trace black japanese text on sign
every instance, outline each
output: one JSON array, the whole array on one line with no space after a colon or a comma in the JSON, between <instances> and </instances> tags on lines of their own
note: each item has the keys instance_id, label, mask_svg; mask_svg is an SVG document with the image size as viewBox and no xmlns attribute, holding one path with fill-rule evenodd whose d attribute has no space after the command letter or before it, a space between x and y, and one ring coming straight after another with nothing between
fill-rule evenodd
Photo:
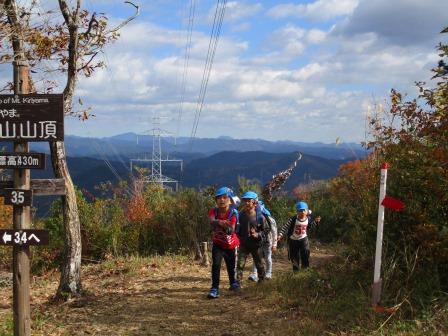
<instances>
[{"instance_id":1,"label":"black japanese text on sign","mask_svg":"<svg viewBox=\"0 0 448 336\"><path fill-rule=\"evenodd\" d=\"M18 153L0 153L0 168L5 169L45 169L45 153L24 153L26 154Z\"/></svg>"},{"instance_id":2,"label":"black japanese text on sign","mask_svg":"<svg viewBox=\"0 0 448 336\"><path fill-rule=\"evenodd\" d=\"M0 229L0 245L10 245L8 246L19 245L23 246L26 245L49 245L49 231L47 230L23 229L25 230L4 229Z\"/></svg>"},{"instance_id":3,"label":"black japanese text on sign","mask_svg":"<svg viewBox=\"0 0 448 336\"><path fill-rule=\"evenodd\" d=\"M18 189L4 189L0 190L0 196L4 196L4 204L9 205L26 206L30 206L32 203L32 191L30 190Z\"/></svg>"},{"instance_id":4,"label":"black japanese text on sign","mask_svg":"<svg viewBox=\"0 0 448 336\"><path fill-rule=\"evenodd\" d=\"M0 95L0 140L7 141L5 140L16 141L63 141L64 137L63 120L64 120L63 103L63 94L28 94L26 95Z\"/></svg>"}]
</instances>

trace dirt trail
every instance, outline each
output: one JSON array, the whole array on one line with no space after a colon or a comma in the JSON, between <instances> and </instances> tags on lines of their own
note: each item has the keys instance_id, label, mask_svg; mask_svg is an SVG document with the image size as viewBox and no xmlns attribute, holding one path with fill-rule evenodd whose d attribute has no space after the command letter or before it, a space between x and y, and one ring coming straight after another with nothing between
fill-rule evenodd
<instances>
[{"instance_id":1,"label":"dirt trail","mask_svg":"<svg viewBox=\"0 0 448 336\"><path fill-rule=\"evenodd\" d=\"M83 270L83 283L88 295L65 303L49 303L50 296L55 292L57 285L57 274L49 275L37 279L32 288L33 335L228 335L275 335L280 324L291 317L292 312L274 309L272 303L262 298L264 286L246 282L244 289L237 294L228 290L227 275L223 267L221 274L221 295L219 299L211 300L205 298L210 286L210 270L190 261L186 258L174 256L133 260L116 260L97 265L88 265ZM11 320L12 288L0 288L0 320ZM291 270L284 253L278 253L274 260L274 276ZM312 251L312 263L316 268L333 256L323 251L316 251Z\"/></svg>"}]
</instances>

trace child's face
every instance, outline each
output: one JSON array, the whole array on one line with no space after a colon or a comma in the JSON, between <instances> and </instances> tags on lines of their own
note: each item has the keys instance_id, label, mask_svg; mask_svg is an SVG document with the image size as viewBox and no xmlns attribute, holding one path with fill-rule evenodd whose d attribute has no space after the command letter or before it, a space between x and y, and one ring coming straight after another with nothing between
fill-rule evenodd
<instances>
[{"instance_id":1,"label":"child's face","mask_svg":"<svg viewBox=\"0 0 448 336\"><path fill-rule=\"evenodd\" d=\"M243 204L243 206L246 211L249 211L255 208L257 203L258 202L254 199L243 199L244 206Z\"/></svg>"},{"instance_id":2,"label":"child's face","mask_svg":"<svg viewBox=\"0 0 448 336\"><path fill-rule=\"evenodd\" d=\"M302 210L298 210L297 213L299 219L301 220L305 219L305 218L307 215L308 211L305 209L300 209Z\"/></svg>"},{"instance_id":3,"label":"child's face","mask_svg":"<svg viewBox=\"0 0 448 336\"><path fill-rule=\"evenodd\" d=\"M215 200L218 208L223 209L227 209L230 205L230 198L226 195L221 195L217 197L216 196Z\"/></svg>"}]
</instances>

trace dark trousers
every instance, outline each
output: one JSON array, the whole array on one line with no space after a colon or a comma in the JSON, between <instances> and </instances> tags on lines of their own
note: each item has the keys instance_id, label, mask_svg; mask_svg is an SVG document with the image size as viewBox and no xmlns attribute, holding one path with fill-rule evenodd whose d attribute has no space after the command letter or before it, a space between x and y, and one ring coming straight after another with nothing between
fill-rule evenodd
<instances>
[{"instance_id":1,"label":"dark trousers","mask_svg":"<svg viewBox=\"0 0 448 336\"><path fill-rule=\"evenodd\" d=\"M235 280L235 264L236 258L235 249L224 249L214 244L213 243L212 254L212 288L219 288L220 273L222 260L224 258L226 266L230 284L232 284Z\"/></svg>"},{"instance_id":2,"label":"dark trousers","mask_svg":"<svg viewBox=\"0 0 448 336\"><path fill-rule=\"evenodd\" d=\"M289 256L291 261L293 265L293 270L297 272L300 268L300 263L302 268L306 268L309 267L309 259L310 255L309 242L308 237L298 240L294 240L290 239L289 244Z\"/></svg>"},{"instance_id":3,"label":"dark trousers","mask_svg":"<svg viewBox=\"0 0 448 336\"><path fill-rule=\"evenodd\" d=\"M243 277L243 272L245 265L247 257L250 253L252 255L253 261L257 269L258 277L259 280L264 280L265 276L265 263L263 255L261 246L256 248L256 246L252 247L241 245L238 252L237 273L237 277L240 282Z\"/></svg>"}]
</instances>

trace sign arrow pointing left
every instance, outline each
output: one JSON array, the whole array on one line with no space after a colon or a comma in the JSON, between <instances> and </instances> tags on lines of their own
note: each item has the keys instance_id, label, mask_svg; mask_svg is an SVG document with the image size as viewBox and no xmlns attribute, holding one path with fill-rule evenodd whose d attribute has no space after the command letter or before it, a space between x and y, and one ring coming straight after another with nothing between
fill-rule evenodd
<instances>
[{"instance_id":1,"label":"sign arrow pointing left","mask_svg":"<svg viewBox=\"0 0 448 336\"><path fill-rule=\"evenodd\" d=\"M7 232L5 232L3 236L3 240L5 244L8 242L12 241L12 236L11 234L7 234Z\"/></svg>"},{"instance_id":2,"label":"sign arrow pointing left","mask_svg":"<svg viewBox=\"0 0 448 336\"><path fill-rule=\"evenodd\" d=\"M18 246L43 245L49 245L49 233L47 230L35 229L0 229L0 245Z\"/></svg>"}]
</instances>

